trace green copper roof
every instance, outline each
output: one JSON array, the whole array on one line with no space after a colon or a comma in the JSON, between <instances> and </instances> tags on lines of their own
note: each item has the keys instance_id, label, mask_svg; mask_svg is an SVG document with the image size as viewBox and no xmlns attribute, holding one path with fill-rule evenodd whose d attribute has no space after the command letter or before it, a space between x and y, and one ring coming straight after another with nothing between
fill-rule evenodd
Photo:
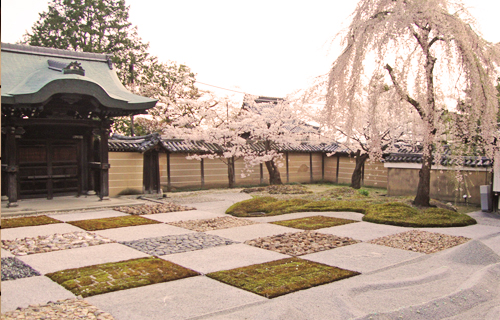
<instances>
[{"instance_id":1,"label":"green copper roof","mask_svg":"<svg viewBox=\"0 0 500 320\"><path fill-rule=\"evenodd\" d=\"M1 43L1 78L2 88L1 92L2 104L25 105L42 103L48 100L52 95L61 93L90 95L95 98L105 107L113 109L121 109L127 111L143 111L155 106L156 100L132 94L123 86L118 78L108 55L38 47Z\"/></svg>"}]
</instances>

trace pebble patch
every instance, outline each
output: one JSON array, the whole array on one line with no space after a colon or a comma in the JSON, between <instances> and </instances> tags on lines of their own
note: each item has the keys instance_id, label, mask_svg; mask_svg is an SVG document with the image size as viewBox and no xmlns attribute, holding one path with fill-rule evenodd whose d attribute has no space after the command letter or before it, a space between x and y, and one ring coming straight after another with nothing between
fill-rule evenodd
<instances>
[{"instance_id":1,"label":"pebble patch","mask_svg":"<svg viewBox=\"0 0 500 320\"><path fill-rule=\"evenodd\" d=\"M131 241L125 241L120 243L150 255L157 256L179 253L198 250L237 243L231 240L214 235L211 235L203 233L193 233L195 234L174 235L161 237L149 238Z\"/></svg>"},{"instance_id":2,"label":"pebble patch","mask_svg":"<svg viewBox=\"0 0 500 320\"><path fill-rule=\"evenodd\" d=\"M28 265L18 259L14 257L8 257L6 258L1 258L1 281L12 280L25 278L42 275L37 271Z\"/></svg>"},{"instance_id":3,"label":"pebble patch","mask_svg":"<svg viewBox=\"0 0 500 320\"><path fill-rule=\"evenodd\" d=\"M245 244L289 255L296 256L332 249L353 244L360 242L351 238L345 237L340 237L333 235L324 234L312 231L303 231L305 232L279 234L274 236L266 237L245 241Z\"/></svg>"},{"instance_id":4,"label":"pebble patch","mask_svg":"<svg viewBox=\"0 0 500 320\"><path fill-rule=\"evenodd\" d=\"M379 238L369 241L369 243L386 246L394 248L429 254L444 250L467 242L472 239L461 236L454 236L424 231L413 230L405 232Z\"/></svg>"},{"instance_id":5,"label":"pebble patch","mask_svg":"<svg viewBox=\"0 0 500 320\"><path fill-rule=\"evenodd\" d=\"M49 302L46 304L31 305L25 308L19 308L13 311L2 313L2 320L20 319L31 320L38 320L42 319L47 320L76 319L105 320L115 320L109 313L105 312L90 304L86 301L81 299L67 299L65 300L60 300L56 302Z\"/></svg>"},{"instance_id":6,"label":"pebble patch","mask_svg":"<svg viewBox=\"0 0 500 320\"><path fill-rule=\"evenodd\" d=\"M93 233L80 231L68 233L48 235L48 236L29 237L20 239L10 240L1 240L2 248L8 250L13 254L18 256L63 250L68 249L87 247L92 246L116 242L109 239Z\"/></svg>"},{"instance_id":7,"label":"pebble patch","mask_svg":"<svg viewBox=\"0 0 500 320\"><path fill-rule=\"evenodd\" d=\"M166 203L156 204L150 205L150 204L134 206L127 206L115 207L114 210L129 214L136 215L156 214L163 213L194 210L196 209L192 207L183 206L169 202L164 202Z\"/></svg>"},{"instance_id":8,"label":"pebble patch","mask_svg":"<svg viewBox=\"0 0 500 320\"><path fill-rule=\"evenodd\" d=\"M192 220L172 222L167 223L170 225L200 232L237 227L255 224L255 222L249 220L232 217L219 217L217 218L208 219L200 220Z\"/></svg>"}]
</instances>

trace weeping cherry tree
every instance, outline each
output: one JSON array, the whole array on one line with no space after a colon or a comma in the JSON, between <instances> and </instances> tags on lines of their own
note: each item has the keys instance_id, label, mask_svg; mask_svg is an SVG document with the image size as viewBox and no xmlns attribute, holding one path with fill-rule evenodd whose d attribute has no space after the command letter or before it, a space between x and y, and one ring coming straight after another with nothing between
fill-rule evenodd
<instances>
[{"instance_id":1,"label":"weeping cherry tree","mask_svg":"<svg viewBox=\"0 0 500 320\"><path fill-rule=\"evenodd\" d=\"M495 87L499 57L498 48L481 38L473 29L474 20L460 1L444 0L361 0L353 14L349 27L340 35L344 49L330 70L327 93L326 114L332 121L338 112L342 112L348 129L346 133L349 137L353 131L349 128L356 118L360 118L366 111L369 84L373 76L381 75L388 88L396 93L393 97L394 106L400 108L401 114L406 113L418 123L418 130L407 132L413 141L418 141L422 148L422 164L414 204L420 206L429 206L430 196L430 176L433 159L443 148L444 132L452 145L464 141L464 136L481 136L482 152L492 157L496 148L494 142L497 135L496 118L498 108ZM443 117L449 112L461 115L446 119L460 119L460 130L455 132L453 125L443 126ZM476 145L474 151L466 145L460 145L457 152L470 154L478 150ZM383 118L388 114L382 113L379 118Z\"/></svg>"}]
</instances>

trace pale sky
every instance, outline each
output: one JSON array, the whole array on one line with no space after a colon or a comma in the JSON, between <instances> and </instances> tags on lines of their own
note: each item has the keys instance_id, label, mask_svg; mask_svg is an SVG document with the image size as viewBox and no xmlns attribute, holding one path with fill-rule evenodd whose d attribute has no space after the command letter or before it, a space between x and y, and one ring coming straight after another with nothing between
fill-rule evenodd
<instances>
[{"instance_id":1,"label":"pale sky","mask_svg":"<svg viewBox=\"0 0 500 320\"><path fill-rule=\"evenodd\" d=\"M281 97L306 86L309 80L316 76L326 73L339 52L339 48L330 45L330 41L346 22L356 5L355 0L302 0L254 0L250 1L236 0L125 0L130 7L129 22L138 27L139 36L151 45L149 52L159 57L161 61L171 60L188 65L197 76L198 81L212 85L258 95ZM1 21L1 42L13 43L18 42L26 31L30 31L40 12L47 10L49 0L2 0ZM500 0L465 0L471 12L477 19L484 38L491 42L500 42L500 33L497 20L500 9ZM200 89L216 89L200 85Z\"/></svg>"}]
</instances>

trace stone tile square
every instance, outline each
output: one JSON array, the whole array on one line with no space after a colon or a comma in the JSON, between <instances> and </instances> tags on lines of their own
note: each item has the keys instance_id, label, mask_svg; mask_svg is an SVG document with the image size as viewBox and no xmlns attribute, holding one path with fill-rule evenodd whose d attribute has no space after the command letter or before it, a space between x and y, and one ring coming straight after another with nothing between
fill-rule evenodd
<instances>
[{"instance_id":1,"label":"stone tile square","mask_svg":"<svg viewBox=\"0 0 500 320\"><path fill-rule=\"evenodd\" d=\"M92 304L102 310L110 313L120 320L131 320L144 319L153 320L176 319L189 319L216 312L266 300L267 299L246 291L238 289L203 276L199 276L180 280L146 286L132 289L113 292L86 298Z\"/></svg>"},{"instance_id":2,"label":"stone tile square","mask_svg":"<svg viewBox=\"0 0 500 320\"><path fill-rule=\"evenodd\" d=\"M181 234L196 233L193 231L165 224L152 224L150 225L143 225L109 229L105 230L93 231L95 233L107 238L117 241L121 242L126 241L132 241L141 239Z\"/></svg>"},{"instance_id":3,"label":"stone tile square","mask_svg":"<svg viewBox=\"0 0 500 320\"><path fill-rule=\"evenodd\" d=\"M147 257L148 255L123 245L116 243L102 245L57 251L30 255L17 258L44 274L72 268L76 268L104 263L120 261L138 258Z\"/></svg>"},{"instance_id":4,"label":"stone tile square","mask_svg":"<svg viewBox=\"0 0 500 320\"><path fill-rule=\"evenodd\" d=\"M2 282L1 308L2 312L11 311L19 307L24 308L31 304L44 304L50 301L56 301L61 299L76 298L73 294L48 278L44 276L38 276L36 277L32 277Z\"/></svg>"},{"instance_id":5,"label":"stone tile square","mask_svg":"<svg viewBox=\"0 0 500 320\"><path fill-rule=\"evenodd\" d=\"M362 273L366 273L394 265L405 261L424 256L426 254L413 252L366 243L359 243L345 247L341 247L334 250L329 250L301 256L301 258L345 269L356 271Z\"/></svg>"},{"instance_id":6,"label":"stone tile square","mask_svg":"<svg viewBox=\"0 0 500 320\"><path fill-rule=\"evenodd\" d=\"M234 244L232 245L215 247L202 250L194 251L163 256L161 258L172 262L204 274L217 271L230 269L282 259L290 257L282 254L242 244Z\"/></svg>"},{"instance_id":7,"label":"stone tile square","mask_svg":"<svg viewBox=\"0 0 500 320\"><path fill-rule=\"evenodd\" d=\"M187 233L189 234L174 235L129 241L119 242L125 245L153 256L161 256L169 254L186 252L227 245L236 243L234 241L214 235L210 235L205 233Z\"/></svg>"},{"instance_id":8,"label":"stone tile square","mask_svg":"<svg viewBox=\"0 0 500 320\"><path fill-rule=\"evenodd\" d=\"M127 214L113 210L102 210L98 211L89 211L77 212L57 214L46 215L52 218L60 220L65 222L83 220L98 219L114 217L127 216Z\"/></svg>"},{"instance_id":9,"label":"stone tile square","mask_svg":"<svg viewBox=\"0 0 500 320\"><path fill-rule=\"evenodd\" d=\"M6 250L2 248L1 251L1 258L14 257L14 255L7 250Z\"/></svg>"},{"instance_id":10,"label":"stone tile square","mask_svg":"<svg viewBox=\"0 0 500 320\"><path fill-rule=\"evenodd\" d=\"M245 241L245 244L293 256L298 256L331 249L354 244L360 241L347 237L340 237L333 235L320 233L315 231L302 231L304 232L292 233L288 233Z\"/></svg>"},{"instance_id":11,"label":"stone tile square","mask_svg":"<svg viewBox=\"0 0 500 320\"><path fill-rule=\"evenodd\" d=\"M14 257L9 257L5 258L1 258L1 281L5 281L18 279L42 275L38 271L34 269L30 266L26 264L22 261Z\"/></svg>"},{"instance_id":12,"label":"stone tile square","mask_svg":"<svg viewBox=\"0 0 500 320\"><path fill-rule=\"evenodd\" d=\"M6 229L2 230L1 236L2 240L11 240L27 238L50 235L58 233L60 234L74 232L80 232L85 230L65 223L59 223L57 224L44 225L38 226L34 226L14 228Z\"/></svg>"},{"instance_id":13,"label":"stone tile square","mask_svg":"<svg viewBox=\"0 0 500 320\"><path fill-rule=\"evenodd\" d=\"M190 220L203 219L207 219L221 217L226 216L225 214L208 212L209 211L197 210L190 210L192 211L171 212L167 213L163 213L151 215L147 215L147 218L158 221L166 223L171 222Z\"/></svg>"},{"instance_id":14,"label":"stone tile square","mask_svg":"<svg viewBox=\"0 0 500 320\"><path fill-rule=\"evenodd\" d=\"M271 224L265 223L255 224L246 226L224 229L208 231L204 233L215 235L233 240L242 242L253 239L261 237L266 237L286 233L301 232L297 229Z\"/></svg>"},{"instance_id":15,"label":"stone tile square","mask_svg":"<svg viewBox=\"0 0 500 320\"><path fill-rule=\"evenodd\" d=\"M345 237L350 237L359 240L363 241L367 241L384 236L390 235L402 232L409 230L408 228L386 225L377 224L366 222L359 222L345 225L328 228L321 229L321 232L334 235Z\"/></svg>"}]
</instances>

